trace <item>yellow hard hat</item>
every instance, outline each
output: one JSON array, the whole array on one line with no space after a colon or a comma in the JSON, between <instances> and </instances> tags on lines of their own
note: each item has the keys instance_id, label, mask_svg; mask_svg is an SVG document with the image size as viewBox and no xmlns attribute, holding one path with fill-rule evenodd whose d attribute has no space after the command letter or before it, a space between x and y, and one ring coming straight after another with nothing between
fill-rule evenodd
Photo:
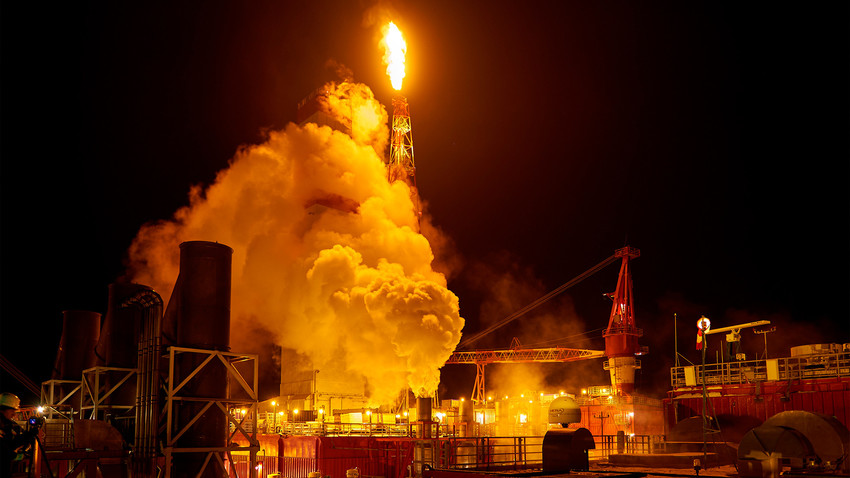
<instances>
[{"instance_id":1,"label":"yellow hard hat","mask_svg":"<svg viewBox=\"0 0 850 478\"><path fill-rule=\"evenodd\" d=\"M19 397L13 394L9 393L2 393L0 396L0 407L11 408L17 410L20 406L20 401Z\"/></svg>"}]
</instances>

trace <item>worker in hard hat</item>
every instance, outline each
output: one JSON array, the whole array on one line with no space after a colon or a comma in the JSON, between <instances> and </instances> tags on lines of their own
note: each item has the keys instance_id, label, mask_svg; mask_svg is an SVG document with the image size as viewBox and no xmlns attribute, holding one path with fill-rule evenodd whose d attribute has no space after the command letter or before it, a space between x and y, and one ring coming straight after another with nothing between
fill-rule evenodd
<instances>
[{"instance_id":1,"label":"worker in hard hat","mask_svg":"<svg viewBox=\"0 0 850 478\"><path fill-rule=\"evenodd\" d=\"M0 398L0 478L12 476L14 465L22 460L26 451L31 448L38 433L38 428L26 432L13 420L20 407L20 400L16 395L9 393L1 393Z\"/></svg>"}]
</instances>

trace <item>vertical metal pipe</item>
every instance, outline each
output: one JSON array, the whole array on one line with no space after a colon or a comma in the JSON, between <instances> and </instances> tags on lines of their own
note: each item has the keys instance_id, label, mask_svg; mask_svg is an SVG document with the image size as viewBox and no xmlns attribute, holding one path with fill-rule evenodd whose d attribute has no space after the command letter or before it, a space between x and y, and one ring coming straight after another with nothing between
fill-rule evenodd
<instances>
[{"instance_id":1,"label":"vertical metal pipe","mask_svg":"<svg viewBox=\"0 0 850 478\"><path fill-rule=\"evenodd\" d=\"M677 320L677 315L678 314L674 313L674 355L675 353L674 362L676 367L679 367L679 362L678 343Z\"/></svg>"},{"instance_id":2,"label":"vertical metal pipe","mask_svg":"<svg viewBox=\"0 0 850 478\"><path fill-rule=\"evenodd\" d=\"M160 331L160 324L162 313L162 299L156 292L147 289L141 290L121 304L122 309L135 309L140 316L139 323L140 329L137 348L137 357L136 420L134 434L134 447L133 464L134 476L143 477L154 477L156 452L155 443L159 405L158 404L159 375L158 370Z\"/></svg>"}]
</instances>

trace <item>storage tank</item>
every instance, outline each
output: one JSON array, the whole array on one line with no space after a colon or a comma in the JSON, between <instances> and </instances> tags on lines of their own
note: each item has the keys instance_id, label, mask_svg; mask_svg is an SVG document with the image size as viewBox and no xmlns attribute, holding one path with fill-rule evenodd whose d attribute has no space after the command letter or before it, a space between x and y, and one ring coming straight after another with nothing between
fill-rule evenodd
<instances>
[{"instance_id":1,"label":"storage tank","mask_svg":"<svg viewBox=\"0 0 850 478\"><path fill-rule=\"evenodd\" d=\"M470 400L462 400L459 406L460 436L462 437L471 436L474 427L475 419L474 403Z\"/></svg>"},{"instance_id":2,"label":"storage tank","mask_svg":"<svg viewBox=\"0 0 850 478\"><path fill-rule=\"evenodd\" d=\"M231 268L232 249L225 245L213 242L201 241L189 241L180 244L180 265L179 274L165 313L163 328L163 338L166 343L187 347L228 351L230 335Z\"/></svg>"},{"instance_id":3,"label":"storage tank","mask_svg":"<svg viewBox=\"0 0 850 478\"><path fill-rule=\"evenodd\" d=\"M432 418L432 402L430 397L416 397L417 413L417 419L420 423L421 431L420 438L424 438L426 439L431 438L431 427L433 423Z\"/></svg>"},{"instance_id":4,"label":"storage tank","mask_svg":"<svg viewBox=\"0 0 850 478\"><path fill-rule=\"evenodd\" d=\"M101 314L92 311L72 310L65 310L63 314L63 321L62 332L51 376L54 381L72 381L73 383L54 383L50 386L47 399L51 406L61 401L78 413L82 397L82 391L78 384L82 379L82 371L96 366L96 357L94 348L99 338Z\"/></svg>"},{"instance_id":5,"label":"storage tank","mask_svg":"<svg viewBox=\"0 0 850 478\"><path fill-rule=\"evenodd\" d=\"M122 307L122 304L140 292L153 290L149 287L140 284L128 283L114 283L109 285L107 309L99 339L95 348L98 365L106 367L123 368L128 369L137 367L139 351L139 338L141 322L141 311L137 308ZM136 380L132 379L123 383L107 397L103 401L103 406L134 407L136 399ZM107 373L101 380L107 390L112 389L125 375L121 373Z\"/></svg>"},{"instance_id":6,"label":"storage tank","mask_svg":"<svg viewBox=\"0 0 850 478\"><path fill-rule=\"evenodd\" d=\"M231 267L232 249L224 244L202 241L191 241L180 244L180 268L178 277L164 316L163 339L165 343L182 347L211 350L229 351L231 286ZM214 448L226 446L228 431L227 417L214 405L203 414L190 430L175 444L181 448ZM180 390L179 395L186 398L219 399L227 397L227 370L217 359L207 365ZM200 453L178 453L174 455L174 468L176 476L194 476L203 464L206 454ZM202 363L206 355L191 353L182 353L175 358L175 382L180 383ZM204 401L195 402L183 401L178 412L178 429L191 421L205 405ZM215 476L214 467L209 467L203 476Z\"/></svg>"},{"instance_id":7,"label":"storage tank","mask_svg":"<svg viewBox=\"0 0 850 478\"><path fill-rule=\"evenodd\" d=\"M132 283L114 283L109 285L107 309L98 341L95 350L99 365L108 367L129 368L135 368L137 364L139 333L139 314L137 309L121 307L124 302L133 297L139 292L152 290L148 286Z\"/></svg>"},{"instance_id":8,"label":"storage tank","mask_svg":"<svg viewBox=\"0 0 850 478\"><path fill-rule=\"evenodd\" d=\"M65 310L63 314L63 324L62 333L53 369L52 378L56 380L81 380L83 371L96 365L95 347L99 339L101 314L96 312L79 310Z\"/></svg>"}]
</instances>

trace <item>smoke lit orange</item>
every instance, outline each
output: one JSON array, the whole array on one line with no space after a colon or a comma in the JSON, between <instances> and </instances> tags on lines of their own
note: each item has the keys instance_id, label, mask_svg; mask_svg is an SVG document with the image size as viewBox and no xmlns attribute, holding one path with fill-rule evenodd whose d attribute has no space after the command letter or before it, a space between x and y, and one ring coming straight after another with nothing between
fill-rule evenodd
<instances>
[{"instance_id":1,"label":"smoke lit orange","mask_svg":"<svg viewBox=\"0 0 850 478\"><path fill-rule=\"evenodd\" d=\"M405 75L405 56L407 48L406 43L398 27L391 21L387 27L385 35L382 41L385 48L385 52L383 60L387 67L387 73L391 80L392 85L394 89L400 90L402 86L402 82Z\"/></svg>"}]
</instances>

